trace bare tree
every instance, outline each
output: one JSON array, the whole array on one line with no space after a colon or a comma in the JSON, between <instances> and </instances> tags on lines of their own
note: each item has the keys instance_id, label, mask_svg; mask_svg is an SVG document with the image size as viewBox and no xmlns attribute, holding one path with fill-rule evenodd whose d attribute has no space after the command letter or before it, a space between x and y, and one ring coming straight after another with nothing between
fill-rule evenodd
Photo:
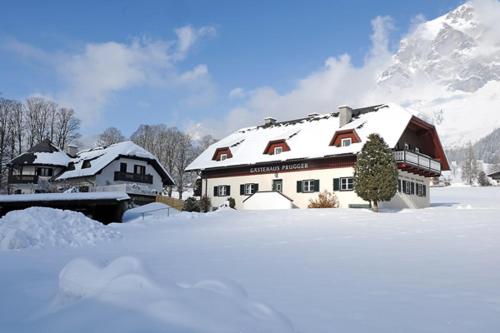
<instances>
[{"instance_id":1,"label":"bare tree","mask_svg":"<svg viewBox=\"0 0 500 333\"><path fill-rule=\"evenodd\" d=\"M73 141L77 139L81 136L79 132L81 121L75 115L75 111L70 108L61 107L57 110L56 121L56 130L54 138L54 143L58 146L63 149L69 144Z\"/></svg>"},{"instance_id":2,"label":"bare tree","mask_svg":"<svg viewBox=\"0 0 500 333\"><path fill-rule=\"evenodd\" d=\"M191 137L187 134L182 133L178 138L177 147L177 153L175 157L174 168L174 174L176 185L178 191L179 199L182 199L182 194L188 181L189 177L187 177L185 170L188 165L193 159L195 155L194 153L193 144Z\"/></svg>"},{"instance_id":3,"label":"bare tree","mask_svg":"<svg viewBox=\"0 0 500 333\"><path fill-rule=\"evenodd\" d=\"M98 140L98 145L102 146L106 146L120 142L124 141L127 139L125 137L118 128L114 127L109 127L100 134Z\"/></svg>"},{"instance_id":4,"label":"bare tree","mask_svg":"<svg viewBox=\"0 0 500 333\"><path fill-rule=\"evenodd\" d=\"M41 97L31 97L26 100L26 106L27 112L26 116L28 133L28 145L31 146L47 138L53 140L56 126L55 122L56 120L57 104L54 102Z\"/></svg>"}]
</instances>

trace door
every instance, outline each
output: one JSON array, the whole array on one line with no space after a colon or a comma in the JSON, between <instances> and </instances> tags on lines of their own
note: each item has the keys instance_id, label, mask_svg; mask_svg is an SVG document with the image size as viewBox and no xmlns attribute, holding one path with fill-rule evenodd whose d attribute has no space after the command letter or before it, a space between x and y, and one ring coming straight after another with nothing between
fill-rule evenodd
<instances>
[{"instance_id":1,"label":"door","mask_svg":"<svg viewBox=\"0 0 500 333\"><path fill-rule=\"evenodd\" d=\"M274 179L272 185L272 189L273 191L282 192L283 184L283 183L282 179Z\"/></svg>"}]
</instances>

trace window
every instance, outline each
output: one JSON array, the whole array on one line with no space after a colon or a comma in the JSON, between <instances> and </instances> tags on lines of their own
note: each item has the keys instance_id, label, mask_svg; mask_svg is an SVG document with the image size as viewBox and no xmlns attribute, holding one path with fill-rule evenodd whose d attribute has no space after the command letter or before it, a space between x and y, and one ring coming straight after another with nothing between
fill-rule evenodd
<instances>
[{"instance_id":1,"label":"window","mask_svg":"<svg viewBox=\"0 0 500 333\"><path fill-rule=\"evenodd\" d=\"M250 183L246 184L241 184L240 187L240 195L251 195L258 191L259 186L255 183Z\"/></svg>"},{"instance_id":2,"label":"window","mask_svg":"<svg viewBox=\"0 0 500 333\"><path fill-rule=\"evenodd\" d=\"M340 190L343 191L349 191L353 190L353 178L351 177L343 177L345 178L340 178Z\"/></svg>"},{"instance_id":3,"label":"window","mask_svg":"<svg viewBox=\"0 0 500 333\"><path fill-rule=\"evenodd\" d=\"M120 163L120 172L125 173L127 172L127 163Z\"/></svg>"},{"instance_id":4,"label":"window","mask_svg":"<svg viewBox=\"0 0 500 333\"><path fill-rule=\"evenodd\" d=\"M341 146L343 147L350 146L352 142L352 138L344 138L342 139L341 140Z\"/></svg>"},{"instance_id":5,"label":"window","mask_svg":"<svg viewBox=\"0 0 500 333\"><path fill-rule=\"evenodd\" d=\"M90 160L84 160L82 164L82 169L88 168L92 167L91 166Z\"/></svg>"},{"instance_id":6,"label":"window","mask_svg":"<svg viewBox=\"0 0 500 333\"><path fill-rule=\"evenodd\" d=\"M274 154L279 154L283 152L283 148L281 147L275 147L274 150Z\"/></svg>"},{"instance_id":7,"label":"window","mask_svg":"<svg viewBox=\"0 0 500 333\"><path fill-rule=\"evenodd\" d=\"M220 157L220 161L223 161L227 159L227 154L223 153L225 154L221 154Z\"/></svg>"},{"instance_id":8,"label":"window","mask_svg":"<svg viewBox=\"0 0 500 333\"><path fill-rule=\"evenodd\" d=\"M141 175L145 175L146 171L146 170L145 166L141 165L134 165L134 173L137 174Z\"/></svg>"},{"instance_id":9,"label":"window","mask_svg":"<svg viewBox=\"0 0 500 333\"><path fill-rule=\"evenodd\" d=\"M415 183L413 182L410 183L411 190L410 194L414 195L415 193Z\"/></svg>"},{"instance_id":10,"label":"window","mask_svg":"<svg viewBox=\"0 0 500 333\"><path fill-rule=\"evenodd\" d=\"M304 180L300 181L297 181L297 192L310 193L319 191L319 180Z\"/></svg>"},{"instance_id":11,"label":"window","mask_svg":"<svg viewBox=\"0 0 500 333\"><path fill-rule=\"evenodd\" d=\"M230 186L226 185L221 185L217 186L214 186L214 197L220 197L229 196L230 194Z\"/></svg>"},{"instance_id":12,"label":"window","mask_svg":"<svg viewBox=\"0 0 500 333\"><path fill-rule=\"evenodd\" d=\"M402 191L402 182L399 178L398 181L398 190L397 190L400 194Z\"/></svg>"},{"instance_id":13,"label":"window","mask_svg":"<svg viewBox=\"0 0 500 333\"><path fill-rule=\"evenodd\" d=\"M53 174L53 169L51 168L37 168L36 171L36 175L44 177L51 177Z\"/></svg>"},{"instance_id":14,"label":"window","mask_svg":"<svg viewBox=\"0 0 500 333\"><path fill-rule=\"evenodd\" d=\"M410 186L410 182L409 182L405 180L402 181L403 189L403 193L407 194L411 194Z\"/></svg>"},{"instance_id":15,"label":"window","mask_svg":"<svg viewBox=\"0 0 500 333\"><path fill-rule=\"evenodd\" d=\"M404 143L404 150L409 150L409 145L406 143Z\"/></svg>"},{"instance_id":16,"label":"window","mask_svg":"<svg viewBox=\"0 0 500 333\"><path fill-rule=\"evenodd\" d=\"M273 191L282 192L283 188L283 181L280 179L274 179L272 183L272 189Z\"/></svg>"},{"instance_id":17,"label":"window","mask_svg":"<svg viewBox=\"0 0 500 333\"><path fill-rule=\"evenodd\" d=\"M426 196L426 185L422 184L418 184L417 182L417 196L424 197Z\"/></svg>"},{"instance_id":18,"label":"window","mask_svg":"<svg viewBox=\"0 0 500 333\"><path fill-rule=\"evenodd\" d=\"M415 152L419 153L420 151L421 150L417 147L415 147Z\"/></svg>"}]
</instances>

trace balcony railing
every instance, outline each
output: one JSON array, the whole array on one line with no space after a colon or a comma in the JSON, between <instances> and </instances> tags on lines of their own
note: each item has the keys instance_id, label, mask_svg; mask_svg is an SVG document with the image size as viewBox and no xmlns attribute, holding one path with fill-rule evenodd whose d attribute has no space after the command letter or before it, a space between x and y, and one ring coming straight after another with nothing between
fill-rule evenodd
<instances>
[{"instance_id":1,"label":"balcony railing","mask_svg":"<svg viewBox=\"0 0 500 333\"><path fill-rule=\"evenodd\" d=\"M37 184L38 182L38 175L10 175L9 174L8 179L9 184Z\"/></svg>"},{"instance_id":2,"label":"balcony railing","mask_svg":"<svg viewBox=\"0 0 500 333\"><path fill-rule=\"evenodd\" d=\"M432 158L426 155L420 153L404 150L401 151L395 151L394 155L396 162L400 163L404 163L417 168L422 169L431 173L441 174L441 164L439 161Z\"/></svg>"},{"instance_id":3,"label":"balcony railing","mask_svg":"<svg viewBox=\"0 0 500 333\"><path fill-rule=\"evenodd\" d=\"M128 173L118 171L114 173L114 180L117 181L126 181L130 182L143 183L152 184L153 182L153 175L143 174Z\"/></svg>"}]
</instances>

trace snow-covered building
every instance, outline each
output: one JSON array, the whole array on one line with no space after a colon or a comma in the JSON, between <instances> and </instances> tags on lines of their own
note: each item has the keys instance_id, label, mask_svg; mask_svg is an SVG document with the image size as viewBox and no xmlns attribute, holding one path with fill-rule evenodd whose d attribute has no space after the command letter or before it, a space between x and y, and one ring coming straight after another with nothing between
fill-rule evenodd
<instances>
[{"instance_id":1,"label":"snow-covered building","mask_svg":"<svg viewBox=\"0 0 500 333\"><path fill-rule=\"evenodd\" d=\"M341 207L363 207L369 204L354 193L353 174L357 156L370 133L379 133L393 150L399 173L398 194L389 202L382 203L384 207L402 208L406 207L415 208L430 206L429 183L431 178L440 175L442 170L449 170L448 162L434 126L417 117L399 105L389 104L354 109L344 105L337 112L322 115L314 113L300 119L279 122L268 117L262 125L240 129L212 145L190 164L186 170L199 172L201 179L201 194L210 197L213 207L222 204L230 197L235 198L236 208L244 208L246 199L250 196L258 196L269 191L277 191L283 193L293 207L304 208L322 191L335 192ZM275 208L272 200L251 200L262 203L263 208Z\"/></svg>"},{"instance_id":2,"label":"snow-covered building","mask_svg":"<svg viewBox=\"0 0 500 333\"><path fill-rule=\"evenodd\" d=\"M107 146L94 148L79 152L76 157L71 160L63 173L54 178L53 182L65 188L78 188L80 192L95 191L121 191L137 197L160 194L165 186L174 184L173 179L154 155L131 141L126 141Z\"/></svg>"},{"instance_id":3,"label":"snow-covered building","mask_svg":"<svg viewBox=\"0 0 500 333\"><path fill-rule=\"evenodd\" d=\"M8 179L9 193L22 194L29 194L41 191L44 191L44 189L52 178L59 175L65 170L69 163L71 158L68 154L57 147L49 140L43 140L25 152L11 160L8 165L9 169Z\"/></svg>"},{"instance_id":4,"label":"snow-covered building","mask_svg":"<svg viewBox=\"0 0 500 333\"><path fill-rule=\"evenodd\" d=\"M496 171L498 172L495 172L488 174L488 177L492 178L495 181L499 184L500 184L500 171Z\"/></svg>"},{"instance_id":5,"label":"snow-covered building","mask_svg":"<svg viewBox=\"0 0 500 333\"><path fill-rule=\"evenodd\" d=\"M52 165L52 171L39 171L38 173L44 175L51 184L60 190L73 190L81 192L124 192L128 194L137 202L142 198L146 201L151 201L151 197L161 192L165 186L174 184L173 179L154 155L130 141L122 142L107 146L81 151L72 157L60 150L48 141L44 141L10 162L13 177L9 177L9 187L18 189L16 181L32 181L34 185L21 191L15 190L10 193L34 193L36 182L38 175L31 171L46 165ZM22 168L18 167L21 163Z\"/></svg>"}]
</instances>

